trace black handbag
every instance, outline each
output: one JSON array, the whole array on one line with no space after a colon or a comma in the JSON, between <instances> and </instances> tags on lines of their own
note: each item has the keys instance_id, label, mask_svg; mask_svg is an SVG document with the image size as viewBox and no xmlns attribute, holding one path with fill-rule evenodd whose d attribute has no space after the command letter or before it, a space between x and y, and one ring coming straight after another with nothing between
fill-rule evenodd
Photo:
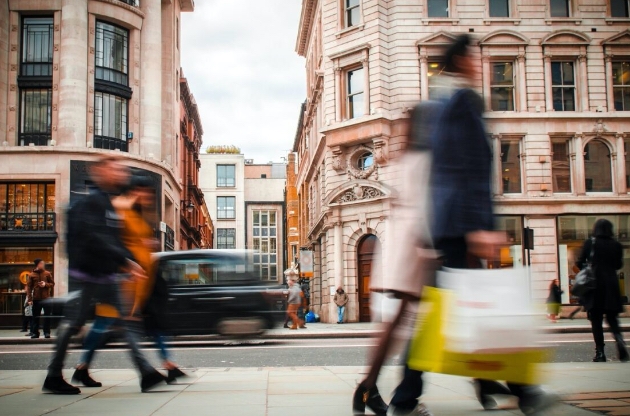
<instances>
[{"instance_id":1,"label":"black handbag","mask_svg":"<svg viewBox=\"0 0 630 416\"><path fill-rule=\"evenodd\" d=\"M572 294L578 297L581 297L596 289L596 277L593 262L595 239L594 237L590 239L592 243L590 253L585 267L576 275L573 286L571 290Z\"/></svg>"}]
</instances>

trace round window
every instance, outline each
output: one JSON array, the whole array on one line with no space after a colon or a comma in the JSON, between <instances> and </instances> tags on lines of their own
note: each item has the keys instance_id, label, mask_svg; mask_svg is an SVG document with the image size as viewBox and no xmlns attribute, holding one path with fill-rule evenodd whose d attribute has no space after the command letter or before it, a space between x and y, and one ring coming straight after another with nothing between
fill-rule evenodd
<instances>
[{"instance_id":1,"label":"round window","mask_svg":"<svg viewBox=\"0 0 630 416\"><path fill-rule=\"evenodd\" d=\"M374 158L372 154L373 153L367 152L365 153L364 153L358 158L357 162L357 166L359 170L365 171L369 169L373 166L374 162Z\"/></svg>"}]
</instances>

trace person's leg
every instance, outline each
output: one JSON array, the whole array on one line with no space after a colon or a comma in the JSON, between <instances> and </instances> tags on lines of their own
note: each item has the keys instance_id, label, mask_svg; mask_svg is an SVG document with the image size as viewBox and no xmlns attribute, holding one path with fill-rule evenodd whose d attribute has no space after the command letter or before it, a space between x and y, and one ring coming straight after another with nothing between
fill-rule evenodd
<instances>
[{"instance_id":1,"label":"person's leg","mask_svg":"<svg viewBox=\"0 0 630 416\"><path fill-rule=\"evenodd\" d=\"M113 318L97 316L89 332L85 338L83 344L84 351L81 357L77 368L89 368L92 360L97 349L103 344L104 336L109 328L115 323L116 318Z\"/></svg>"},{"instance_id":2,"label":"person's leg","mask_svg":"<svg viewBox=\"0 0 630 416\"><path fill-rule=\"evenodd\" d=\"M415 409L419 402L419 399L423 392L423 372L410 369L405 363L403 374L403 378L400 384L396 387L393 398L391 400L390 405L394 407L396 411L410 411Z\"/></svg>"},{"instance_id":3,"label":"person's leg","mask_svg":"<svg viewBox=\"0 0 630 416\"><path fill-rule=\"evenodd\" d=\"M292 322L292 324L291 329L296 329L299 325L299 320L297 316L297 310L299 305L295 304L293 305L288 305L288 307L287 312Z\"/></svg>"},{"instance_id":4,"label":"person's leg","mask_svg":"<svg viewBox=\"0 0 630 416\"><path fill-rule=\"evenodd\" d=\"M82 283L79 297L76 303L69 304L63 309L66 317L59 327L57 333L57 338L55 344L55 350L51 361L48 367L48 376L53 377L61 377L65 358L69 342L71 337L79 332L84 324L90 309L92 301L97 285L90 283Z\"/></svg>"},{"instance_id":5,"label":"person's leg","mask_svg":"<svg viewBox=\"0 0 630 416\"><path fill-rule=\"evenodd\" d=\"M618 353L618 357L621 362L626 362L630 360L630 356L628 353L624 339L619 325L618 316L617 312L606 312L606 319L616 342L617 349Z\"/></svg>"},{"instance_id":6,"label":"person's leg","mask_svg":"<svg viewBox=\"0 0 630 416\"><path fill-rule=\"evenodd\" d=\"M605 345L604 341L603 322L603 318L604 314L602 310L593 309L589 311L592 331L595 344L596 353L593 359L594 362L605 362L606 358L604 349Z\"/></svg>"},{"instance_id":7,"label":"person's leg","mask_svg":"<svg viewBox=\"0 0 630 416\"><path fill-rule=\"evenodd\" d=\"M32 312L33 317L32 320L32 327L31 332L33 335L33 337L38 338L40 334L39 328L41 311L42 307L40 301L34 300L33 299Z\"/></svg>"},{"instance_id":8,"label":"person's leg","mask_svg":"<svg viewBox=\"0 0 630 416\"><path fill-rule=\"evenodd\" d=\"M51 323L52 310L51 306L43 306L42 304L43 309L43 313L44 317L43 318L44 322L43 323L43 331L46 338L49 338L51 330L50 331Z\"/></svg>"}]
</instances>

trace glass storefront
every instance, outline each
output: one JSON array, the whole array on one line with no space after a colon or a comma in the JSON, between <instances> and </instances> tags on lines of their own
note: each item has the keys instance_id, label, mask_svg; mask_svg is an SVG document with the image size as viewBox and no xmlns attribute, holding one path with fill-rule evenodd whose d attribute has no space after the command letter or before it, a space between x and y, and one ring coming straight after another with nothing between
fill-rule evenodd
<instances>
[{"instance_id":1,"label":"glass storefront","mask_svg":"<svg viewBox=\"0 0 630 416\"><path fill-rule=\"evenodd\" d=\"M37 258L43 259L47 264L47 270L52 273L53 269L53 248L52 247L0 247L0 314L21 314L26 294L25 289L28 275L34 268L33 261Z\"/></svg>"},{"instance_id":2,"label":"glass storefront","mask_svg":"<svg viewBox=\"0 0 630 416\"><path fill-rule=\"evenodd\" d=\"M522 244L523 220L521 216L496 216L496 229L502 231L506 232L509 245L501 249L500 255L500 259L488 265L489 268L502 268L523 267L523 248Z\"/></svg>"},{"instance_id":3,"label":"glass storefront","mask_svg":"<svg viewBox=\"0 0 630 416\"><path fill-rule=\"evenodd\" d=\"M563 297L563 303L578 304L577 298L571 295L571 288L573 280L579 270L575 264L580 255L585 240L589 238L594 224L599 219L604 218L612 222L614 228L615 238L623 245L624 265L619 272L619 283L624 302L628 304L628 296L630 292L630 279L624 278L630 274L630 215L565 215L558 217L557 223L558 231L558 249L560 278L561 286L565 293Z\"/></svg>"}]
</instances>

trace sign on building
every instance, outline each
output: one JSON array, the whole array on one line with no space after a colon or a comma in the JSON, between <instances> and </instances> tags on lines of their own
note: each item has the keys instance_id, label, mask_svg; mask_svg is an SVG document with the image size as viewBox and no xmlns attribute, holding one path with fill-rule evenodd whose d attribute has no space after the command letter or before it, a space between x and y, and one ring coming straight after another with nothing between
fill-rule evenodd
<instances>
[{"instance_id":1,"label":"sign on building","mask_svg":"<svg viewBox=\"0 0 630 416\"><path fill-rule=\"evenodd\" d=\"M300 276L304 278L313 278L313 251L305 250L301 250L299 259L300 263Z\"/></svg>"}]
</instances>

